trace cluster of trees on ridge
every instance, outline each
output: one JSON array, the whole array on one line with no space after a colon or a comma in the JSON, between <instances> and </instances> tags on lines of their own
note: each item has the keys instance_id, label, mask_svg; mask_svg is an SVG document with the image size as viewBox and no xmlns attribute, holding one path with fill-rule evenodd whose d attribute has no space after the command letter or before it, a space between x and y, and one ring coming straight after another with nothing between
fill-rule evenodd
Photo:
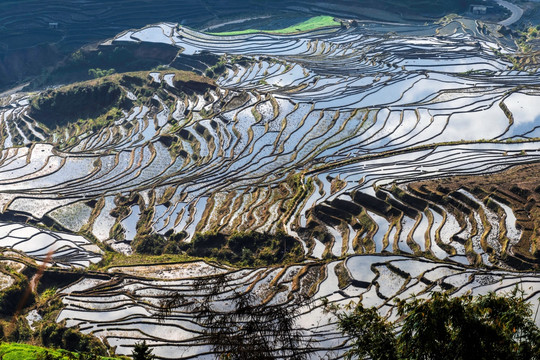
<instances>
[{"instance_id":1,"label":"cluster of trees on ridge","mask_svg":"<svg viewBox=\"0 0 540 360\"><path fill-rule=\"evenodd\" d=\"M301 245L296 239L281 231L274 234L251 231L247 232L240 232L229 235L217 232L197 233L190 242L183 241L185 234L179 233L164 236L154 233L138 235L133 242L133 247L136 253L151 255L172 254L184 254L194 257L214 258L219 261L224 261L241 266L264 266L302 261L304 257Z\"/></svg>"}]
</instances>

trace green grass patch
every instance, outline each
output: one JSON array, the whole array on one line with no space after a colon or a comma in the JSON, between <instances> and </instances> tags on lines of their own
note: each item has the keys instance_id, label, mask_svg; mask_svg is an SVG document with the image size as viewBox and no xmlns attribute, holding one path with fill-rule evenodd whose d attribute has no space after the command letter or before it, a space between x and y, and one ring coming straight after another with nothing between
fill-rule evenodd
<instances>
[{"instance_id":1,"label":"green grass patch","mask_svg":"<svg viewBox=\"0 0 540 360\"><path fill-rule=\"evenodd\" d=\"M184 254L167 254L155 255L139 254L135 253L129 256L115 252L107 252L101 262L90 266L90 270L105 271L110 267L134 266L138 265L172 263L181 263L202 260L200 257L194 257Z\"/></svg>"},{"instance_id":2,"label":"green grass patch","mask_svg":"<svg viewBox=\"0 0 540 360\"><path fill-rule=\"evenodd\" d=\"M70 359L83 359L82 354L74 353L65 350L55 349L50 349L26 344L14 343L0 343L0 358L4 360L28 360L47 359L46 355L49 354L49 359L69 360ZM97 359L104 360L118 360L125 359L127 358L113 357L99 357L98 355Z\"/></svg>"},{"instance_id":3,"label":"green grass patch","mask_svg":"<svg viewBox=\"0 0 540 360\"><path fill-rule=\"evenodd\" d=\"M237 31L226 32L212 33L208 34L214 35L225 36L238 35L258 33L281 34L291 34L295 33L311 31L319 28L328 27L337 27L341 26L341 23L337 21L331 16L318 16L310 19L301 23L296 24L283 29L271 30L253 29L249 29Z\"/></svg>"}]
</instances>

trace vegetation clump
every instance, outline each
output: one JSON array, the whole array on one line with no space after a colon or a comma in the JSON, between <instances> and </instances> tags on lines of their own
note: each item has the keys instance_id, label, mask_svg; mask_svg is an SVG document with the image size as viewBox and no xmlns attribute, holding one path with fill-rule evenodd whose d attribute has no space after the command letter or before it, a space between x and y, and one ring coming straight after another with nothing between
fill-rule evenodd
<instances>
[{"instance_id":1,"label":"vegetation clump","mask_svg":"<svg viewBox=\"0 0 540 360\"><path fill-rule=\"evenodd\" d=\"M9 275L13 277L16 281L12 285L0 292L0 316L12 316L25 307L30 306L35 302L34 294L28 290L30 284L28 278L24 274L9 270ZM8 270L5 270L1 272L8 272Z\"/></svg>"},{"instance_id":2,"label":"vegetation clump","mask_svg":"<svg viewBox=\"0 0 540 360\"><path fill-rule=\"evenodd\" d=\"M499 359L540 359L540 331L531 318L532 311L528 302L516 290L508 296L501 296L491 293L475 297L468 295L453 297L445 293L433 293L432 297L427 299L414 298L409 301L397 301L397 311L400 319L392 323L381 317L375 308L365 308L360 303L350 312L337 312L340 330L351 338L352 348L346 353L350 359L362 359L366 358L386 360L417 359L451 359L455 360L476 359L494 360Z\"/></svg>"},{"instance_id":3,"label":"vegetation clump","mask_svg":"<svg viewBox=\"0 0 540 360\"><path fill-rule=\"evenodd\" d=\"M91 353L103 356L107 354L105 346L96 338L82 333L76 329L68 328L63 325L55 323L49 323L43 325L38 331L41 342L44 346L49 347L65 349L69 351Z\"/></svg>"},{"instance_id":4,"label":"vegetation clump","mask_svg":"<svg viewBox=\"0 0 540 360\"><path fill-rule=\"evenodd\" d=\"M227 237L218 233L197 234L194 238L187 250L187 254L193 256L207 256L214 257L220 260L243 266L263 266L284 263L288 263L300 261L304 255L300 244L297 240L283 232L278 232L274 234L251 231L244 233L236 233Z\"/></svg>"},{"instance_id":5,"label":"vegetation clump","mask_svg":"<svg viewBox=\"0 0 540 360\"><path fill-rule=\"evenodd\" d=\"M0 358L7 360L75 360L73 359L82 360L115 360L124 359L126 358L110 357L106 357L91 353L79 353L67 351L68 350L46 348L33 345L17 343L0 343Z\"/></svg>"},{"instance_id":6,"label":"vegetation clump","mask_svg":"<svg viewBox=\"0 0 540 360\"><path fill-rule=\"evenodd\" d=\"M141 342L143 343L136 343L132 352L132 358L135 360L150 360L154 359L154 357L152 353L152 351L146 343L146 341Z\"/></svg>"},{"instance_id":7,"label":"vegetation clump","mask_svg":"<svg viewBox=\"0 0 540 360\"><path fill-rule=\"evenodd\" d=\"M139 254L154 255L160 255L164 253L164 249L167 245L167 241L162 235L155 233L138 236L135 238L132 244L133 249Z\"/></svg>"},{"instance_id":8,"label":"vegetation clump","mask_svg":"<svg viewBox=\"0 0 540 360\"><path fill-rule=\"evenodd\" d=\"M141 254L155 255L168 254L185 254L192 257L214 258L219 261L223 261L240 266L264 266L277 264L297 262L303 260L303 251L300 244L297 240L283 232L278 232L274 234L251 231L244 233L235 233L229 236L218 232L197 233L189 243L184 241L185 233L171 234L168 238L154 233L141 236L134 240L133 245L134 250Z\"/></svg>"},{"instance_id":9,"label":"vegetation clump","mask_svg":"<svg viewBox=\"0 0 540 360\"><path fill-rule=\"evenodd\" d=\"M107 70L105 69L96 68L94 69L89 69L88 74L94 78L98 78L107 76L111 75L117 71L113 68Z\"/></svg>"}]
</instances>

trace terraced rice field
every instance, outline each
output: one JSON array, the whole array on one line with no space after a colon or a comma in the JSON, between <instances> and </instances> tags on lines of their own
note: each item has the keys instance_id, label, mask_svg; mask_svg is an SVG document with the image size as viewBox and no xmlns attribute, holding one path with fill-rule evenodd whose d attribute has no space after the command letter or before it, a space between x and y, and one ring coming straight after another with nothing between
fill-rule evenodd
<instances>
[{"instance_id":1,"label":"terraced rice field","mask_svg":"<svg viewBox=\"0 0 540 360\"><path fill-rule=\"evenodd\" d=\"M194 302L209 295L215 299L212 303L213 311L220 312L230 310L236 295L248 289L266 301L269 306L288 303L287 292L295 292L311 296L311 304L300 309L297 324L304 337L304 347L309 345L314 358L342 358L347 340L336 328L336 319L324 312L325 298L331 303L346 305L352 300L360 300L367 306L377 306L382 313L391 317L396 317L394 299L399 298L404 299L415 293L418 297L428 297L430 292L452 290L457 296L469 291L476 295L496 291L501 294L510 292L517 284L527 293L527 298L534 303L538 301L540 286L539 277L508 271L491 271L402 256L356 255L346 259L327 263L314 263L284 267L232 271L226 274L226 282L217 294L205 288L199 289L194 288L194 281L190 276L179 279L153 280L127 276L112 276L110 280L86 278L75 284L60 291L66 306L59 316L58 321L65 320L68 326L78 326L83 330L106 338L112 346L117 346L117 354L129 354L132 343L144 339L154 348L154 354L162 358L214 358L210 344L206 342L204 327L194 320L193 310L187 305L179 306L163 321L157 320L162 299L172 293L180 292ZM344 285L338 286L337 267L342 267L340 276L344 278ZM211 277L203 280L207 285L216 279Z\"/></svg>"},{"instance_id":2,"label":"terraced rice field","mask_svg":"<svg viewBox=\"0 0 540 360\"><path fill-rule=\"evenodd\" d=\"M175 291L197 299L210 294L194 287L194 279L224 272L226 282L214 309L223 312L239 292L252 291L269 304L286 304L290 294L300 293L311 297L310 306L302 309L297 323L317 355L340 358L347 347L347 341L337 330L334 319L322 312L322 298L341 304L354 299L379 308L381 312L394 317L393 299L440 290L480 293L510 291L517 283L534 302L540 291L536 274L515 272L534 269L538 263L539 231L516 210L537 211L538 187L510 190L468 183L455 186L454 176L496 174L521 164L534 179L540 157L540 100L538 68L516 71L503 54L513 52L492 38L455 22L436 35L414 35L415 28L396 35L365 27L325 29L291 35L255 34L216 37L167 22L127 31L100 45L112 47L144 42L162 43L180 50L184 56L205 52L222 55L227 68L216 80L201 90L177 79L175 71L154 71L144 75L154 93L138 93L136 87L122 86L123 95L132 101L132 107L112 123L93 131L78 125L49 131L32 117L31 94L16 94L0 100L3 150L0 159L0 205L4 213L25 220L53 222L65 232L42 231L28 226L8 224L0 245L20 250L40 260L47 251L62 265L86 266L101 256L84 237L67 234L78 233L128 254L143 222L157 234L168 235L184 232L189 243L196 232L218 231L227 234L237 231L277 232L282 229L302 243L308 261L298 265L240 270L199 264L201 271L113 269L109 280L89 277L60 291L65 305L57 320L106 338L119 354L129 354L134 343L145 338L160 358L213 358L211 344L205 343L202 328L188 308L178 307L162 323L155 319L160 299Z\"/></svg>"}]
</instances>

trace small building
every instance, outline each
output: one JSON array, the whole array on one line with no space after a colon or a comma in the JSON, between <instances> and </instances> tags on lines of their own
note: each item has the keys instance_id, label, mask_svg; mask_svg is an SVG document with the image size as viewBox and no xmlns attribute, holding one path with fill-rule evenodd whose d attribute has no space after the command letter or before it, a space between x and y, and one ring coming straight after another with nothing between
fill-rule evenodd
<instances>
[{"instance_id":1,"label":"small building","mask_svg":"<svg viewBox=\"0 0 540 360\"><path fill-rule=\"evenodd\" d=\"M58 22L49 22L48 25L49 25L49 29L58 29L58 24L59 26Z\"/></svg>"},{"instance_id":2,"label":"small building","mask_svg":"<svg viewBox=\"0 0 540 360\"><path fill-rule=\"evenodd\" d=\"M340 20L341 28L347 28L354 27L358 27L359 24L358 23L356 20Z\"/></svg>"},{"instance_id":3,"label":"small building","mask_svg":"<svg viewBox=\"0 0 540 360\"><path fill-rule=\"evenodd\" d=\"M475 15L485 15L487 12L487 6L483 5L471 5L470 8L470 12Z\"/></svg>"}]
</instances>

